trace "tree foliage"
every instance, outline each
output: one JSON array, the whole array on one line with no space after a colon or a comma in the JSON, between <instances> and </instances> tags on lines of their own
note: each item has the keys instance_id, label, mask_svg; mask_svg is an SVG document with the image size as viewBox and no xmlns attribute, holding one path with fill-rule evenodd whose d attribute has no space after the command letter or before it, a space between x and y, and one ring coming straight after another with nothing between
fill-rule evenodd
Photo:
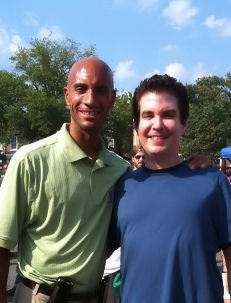
<instances>
[{"instance_id":1,"label":"tree foliage","mask_svg":"<svg viewBox=\"0 0 231 303\"><path fill-rule=\"evenodd\" d=\"M114 139L114 149L119 153L125 156L130 154L132 147L133 128L132 119L132 106L131 108L132 100L132 93L123 93L117 96L114 106L110 114L104 130L104 136L107 140Z\"/></svg>"},{"instance_id":2,"label":"tree foliage","mask_svg":"<svg viewBox=\"0 0 231 303\"><path fill-rule=\"evenodd\" d=\"M193 85L188 85L188 89L190 102L190 116L188 128L183 138L181 152L182 150L183 155L188 156L194 153L204 153L211 156L212 158L216 158L219 156L221 148L231 144L231 74L229 73L224 77L219 77L215 76L211 77L205 77L197 80L197 82Z\"/></svg>"},{"instance_id":3,"label":"tree foliage","mask_svg":"<svg viewBox=\"0 0 231 303\"><path fill-rule=\"evenodd\" d=\"M68 73L73 63L86 56L93 55L96 49L93 46L87 49L81 50L80 45L72 40L68 39L61 41L53 41L47 37L43 39L32 39L29 47L20 47L11 60L15 65L15 73L0 71L0 86L1 90L0 95L0 120L1 126L0 141L5 141L16 134L19 137L21 142L30 142L54 133L61 125L65 121L69 120L63 96L63 88L66 83Z\"/></svg>"},{"instance_id":4,"label":"tree foliage","mask_svg":"<svg viewBox=\"0 0 231 303\"><path fill-rule=\"evenodd\" d=\"M9 122L7 117L6 114L8 110L18 107L19 104L21 99L26 95L28 91L28 87L25 81L25 77L17 75L18 74L8 72L3 70L0 70L0 141L4 142L8 140L9 136L11 136L10 132L9 131Z\"/></svg>"},{"instance_id":5,"label":"tree foliage","mask_svg":"<svg viewBox=\"0 0 231 303\"><path fill-rule=\"evenodd\" d=\"M34 141L49 135L59 129L62 123L69 120L69 113L66 108L63 96L63 88L66 83L67 75L73 63L86 56L95 54L95 46L83 50L80 45L72 40L54 41L48 38L31 40L30 46L20 48L11 59L15 67L15 72L0 71L0 142L7 142L12 136L17 135L21 143ZM231 111L231 74L229 73L224 77L204 77L197 80L195 84L187 85L190 101L190 115L189 126L183 138L181 151L184 156L188 156L196 152L204 153L216 157L220 152L221 148L231 144L231 129L230 125ZM115 150L126 155L130 153L132 146L132 111L131 106L132 94L124 92L118 96L113 109L104 128L104 134L105 140L115 139Z\"/></svg>"}]
</instances>

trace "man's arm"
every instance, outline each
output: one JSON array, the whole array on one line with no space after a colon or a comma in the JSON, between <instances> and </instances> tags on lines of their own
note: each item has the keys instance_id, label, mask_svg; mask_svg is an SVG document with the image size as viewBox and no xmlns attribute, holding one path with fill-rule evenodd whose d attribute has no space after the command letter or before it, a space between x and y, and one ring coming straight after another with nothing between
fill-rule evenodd
<instances>
[{"instance_id":1,"label":"man's arm","mask_svg":"<svg viewBox=\"0 0 231 303\"><path fill-rule=\"evenodd\" d=\"M6 303L7 301L6 291L8 274L9 270L9 250L4 248L0 247L0 270L1 268L0 275L0 302L2 303Z\"/></svg>"},{"instance_id":2,"label":"man's arm","mask_svg":"<svg viewBox=\"0 0 231 303\"><path fill-rule=\"evenodd\" d=\"M223 253L225 258L227 273L227 285L228 283L227 288L228 288L227 290L230 295L231 293L231 246L230 244L227 248L223 249ZM231 300L230 301L231 303Z\"/></svg>"},{"instance_id":3,"label":"man's arm","mask_svg":"<svg viewBox=\"0 0 231 303\"><path fill-rule=\"evenodd\" d=\"M212 165L213 165L212 161L206 156L202 154L196 154L192 155L189 159L189 167L192 169L202 168L206 168Z\"/></svg>"}]
</instances>

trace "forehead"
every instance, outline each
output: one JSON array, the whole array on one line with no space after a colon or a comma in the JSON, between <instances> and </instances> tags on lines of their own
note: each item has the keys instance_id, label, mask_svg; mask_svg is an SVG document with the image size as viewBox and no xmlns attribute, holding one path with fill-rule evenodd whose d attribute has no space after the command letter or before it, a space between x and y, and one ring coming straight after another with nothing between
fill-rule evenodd
<instances>
[{"instance_id":1,"label":"forehead","mask_svg":"<svg viewBox=\"0 0 231 303\"><path fill-rule=\"evenodd\" d=\"M140 109L141 111L145 110L153 110L157 109L168 110L173 109L178 110L178 102L176 97L172 94L167 92L163 92L147 91L141 97L139 103Z\"/></svg>"},{"instance_id":2,"label":"forehead","mask_svg":"<svg viewBox=\"0 0 231 303\"><path fill-rule=\"evenodd\" d=\"M138 151L135 155L135 156L139 155L143 156L144 154L144 152L142 151Z\"/></svg>"},{"instance_id":3,"label":"forehead","mask_svg":"<svg viewBox=\"0 0 231 303\"><path fill-rule=\"evenodd\" d=\"M69 84L78 83L92 84L103 85L111 87L113 86L112 74L109 68L103 62L96 60L84 60L86 61L81 61L75 64L72 68L68 80Z\"/></svg>"}]
</instances>

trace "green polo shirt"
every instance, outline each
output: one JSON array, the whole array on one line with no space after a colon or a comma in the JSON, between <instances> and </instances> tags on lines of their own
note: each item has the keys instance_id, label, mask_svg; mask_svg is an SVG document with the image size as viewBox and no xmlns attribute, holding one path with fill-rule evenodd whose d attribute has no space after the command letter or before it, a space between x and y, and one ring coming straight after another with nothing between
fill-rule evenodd
<instances>
[{"instance_id":1,"label":"green polo shirt","mask_svg":"<svg viewBox=\"0 0 231 303\"><path fill-rule=\"evenodd\" d=\"M21 148L12 158L0 190L0 246L11 249L18 243L19 261L19 270L26 277L39 283L46 283L51 284L58 277L70 277L74 282L73 291L83 292L95 289L100 281L104 266L107 234L112 208L114 185L118 178L127 171L130 164L114 153L107 150L101 141L101 147L98 158L94 164L79 147L70 136L64 124L60 131L49 137Z\"/></svg>"}]
</instances>

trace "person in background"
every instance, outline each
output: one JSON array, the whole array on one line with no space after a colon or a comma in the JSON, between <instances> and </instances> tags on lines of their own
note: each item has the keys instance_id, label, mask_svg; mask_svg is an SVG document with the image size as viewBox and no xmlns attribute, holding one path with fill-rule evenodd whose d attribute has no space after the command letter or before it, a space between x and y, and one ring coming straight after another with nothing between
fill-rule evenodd
<instances>
[{"instance_id":1,"label":"person in background","mask_svg":"<svg viewBox=\"0 0 231 303\"><path fill-rule=\"evenodd\" d=\"M229 181L230 185L231 183L231 167L228 167L226 171L227 177Z\"/></svg>"},{"instance_id":2,"label":"person in background","mask_svg":"<svg viewBox=\"0 0 231 303\"><path fill-rule=\"evenodd\" d=\"M132 152L131 157L132 155L131 162L134 170L138 168L143 165L144 161L144 156L145 158L144 152L142 146L137 146L133 147L133 148Z\"/></svg>"}]
</instances>

